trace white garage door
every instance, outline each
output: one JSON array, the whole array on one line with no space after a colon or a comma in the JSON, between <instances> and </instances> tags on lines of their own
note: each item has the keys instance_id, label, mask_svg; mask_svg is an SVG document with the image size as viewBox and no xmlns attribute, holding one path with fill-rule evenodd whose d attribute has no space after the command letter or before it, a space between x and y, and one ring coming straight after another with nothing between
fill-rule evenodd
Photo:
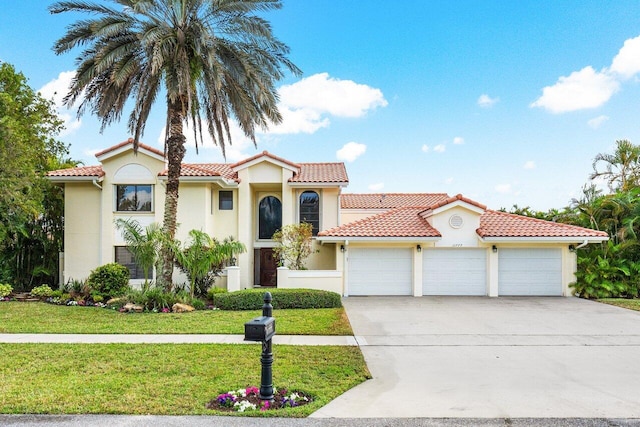
<instances>
[{"instance_id":1,"label":"white garage door","mask_svg":"<svg viewBox=\"0 0 640 427\"><path fill-rule=\"evenodd\" d=\"M468 295L472 296L487 295L486 276L486 249L423 249L423 295Z\"/></svg>"},{"instance_id":2,"label":"white garage door","mask_svg":"<svg viewBox=\"0 0 640 427\"><path fill-rule=\"evenodd\" d=\"M562 296L562 265L560 249L499 249L499 279L498 289L499 295L508 296Z\"/></svg>"},{"instance_id":3,"label":"white garage door","mask_svg":"<svg viewBox=\"0 0 640 427\"><path fill-rule=\"evenodd\" d=\"M375 248L348 248L348 295L412 295L412 249L395 248L391 249Z\"/></svg>"}]
</instances>

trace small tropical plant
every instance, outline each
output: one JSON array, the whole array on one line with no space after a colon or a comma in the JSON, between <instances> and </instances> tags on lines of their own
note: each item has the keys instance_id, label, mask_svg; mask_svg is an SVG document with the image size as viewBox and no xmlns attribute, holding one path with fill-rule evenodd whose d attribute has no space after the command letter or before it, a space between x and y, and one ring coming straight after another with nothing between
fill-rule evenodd
<instances>
[{"instance_id":1,"label":"small tropical plant","mask_svg":"<svg viewBox=\"0 0 640 427\"><path fill-rule=\"evenodd\" d=\"M53 293L53 291L48 285L44 284L37 287L33 288L30 292L31 295L39 298L46 298L50 297Z\"/></svg>"},{"instance_id":2,"label":"small tropical plant","mask_svg":"<svg viewBox=\"0 0 640 427\"><path fill-rule=\"evenodd\" d=\"M274 252L279 259L282 265L292 270L304 270L306 260L312 252L312 225L308 223L301 223L299 224L293 224L285 225L272 236L277 245L274 249Z\"/></svg>"},{"instance_id":3,"label":"small tropical plant","mask_svg":"<svg viewBox=\"0 0 640 427\"><path fill-rule=\"evenodd\" d=\"M205 295L224 267L235 255L247 251L244 245L230 237L221 242L204 232L197 230L191 230L189 233L190 240L188 246L180 247L179 243L174 244L173 250L176 256L176 262L179 267L188 277L190 284L190 291L191 297L198 295Z\"/></svg>"},{"instance_id":4,"label":"small tropical plant","mask_svg":"<svg viewBox=\"0 0 640 427\"><path fill-rule=\"evenodd\" d=\"M112 297L120 296L125 294L129 288L129 282L130 274L129 270L126 266L116 263L110 263L99 267L91 272L87 282L91 289L98 292L102 295Z\"/></svg>"},{"instance_id":5,"label":"small tropical plant","mask_svg":"<svg viewBox=\"0 0 640 427\"><path fill-rule=\"evenodd\" d=\"M8 297L11 293L13 291L13 287L11 285L7 284L0 284L0 298Z\"/></svg>"}]
</instances>

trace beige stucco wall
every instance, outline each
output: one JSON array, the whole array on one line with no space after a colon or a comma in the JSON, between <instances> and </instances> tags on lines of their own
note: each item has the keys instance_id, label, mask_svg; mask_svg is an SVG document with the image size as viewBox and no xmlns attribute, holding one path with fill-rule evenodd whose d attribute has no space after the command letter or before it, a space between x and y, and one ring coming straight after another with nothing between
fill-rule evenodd
<instances>
[{"instance_id":1,"label":"beige stucco wall","mask_svg":"<svg viewBox=\"0 0 640 427\"><path fill-rule=\"evenodd\" d=\"M63 279L65 283L71 279L78 280L83 280L87 278L90 272L101 264L101 240L100 236L101 222L101 191L91 183L69 183L65 185L65 209L64 262Z\"/></svg>"},{"instance_id":2,"label":"beige stucco wall","mask_svg":"<svg viewBox=\"0 0 640 427\"><path fill-rule=\"evenodd\" d=\"M476 231L480 225L480 214L462 207L458 206L438 213L433 215L427 219L432 226L442 234L442 239L435 243L435 247L477 247L479 243L478 237ZM449 223L450 218L455 215L460 216L463 220L463 225L459 228L453 228Z\"/></svg>"}]
</instances>

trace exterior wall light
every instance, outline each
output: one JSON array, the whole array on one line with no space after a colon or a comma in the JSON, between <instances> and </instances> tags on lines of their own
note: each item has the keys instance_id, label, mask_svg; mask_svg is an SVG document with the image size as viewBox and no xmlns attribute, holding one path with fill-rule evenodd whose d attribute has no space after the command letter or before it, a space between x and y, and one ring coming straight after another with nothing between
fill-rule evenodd
<instances>
[{"instance_id":1,"label":"exterior wall light","mask_svg":"<svg viewBox=\"0 0 640 427\"><path fill-rule=\"evenodd\" d=\"M420 253L422 250L421 245L417 245L416 249L418 250L416 251Z\"/></svg>"},{"instance_id":2,"label":"exterior wall light","mask_svg":"<svg viewBox=\"0 0 640 427\"><path fill-rule=\"evenodd\" d=\"M570 252L575 252L576 249L574 245L569 245L568 249L569 249Z\"/></svg>"},{"instance_id":3,"label":"exterior wall light","mask_svg":"<svg viewBox=\"0 0 640 427\"><path fill-rule=\"evenodd\" d=\"M340 250L343 254L346 250L344 245L340 245Z\"/></svg>"},{"instance_id":4,"label":"exterior wall light","mask_svg":"<svg viewBox=\"0 0 640 427\"><path fill-rule=\"evenodd\" d=\"M492 247L492 251L493 253L497 253L498 251L497 247L495 246L497 245L493 245Z\"/></svg>"}]
</instances>

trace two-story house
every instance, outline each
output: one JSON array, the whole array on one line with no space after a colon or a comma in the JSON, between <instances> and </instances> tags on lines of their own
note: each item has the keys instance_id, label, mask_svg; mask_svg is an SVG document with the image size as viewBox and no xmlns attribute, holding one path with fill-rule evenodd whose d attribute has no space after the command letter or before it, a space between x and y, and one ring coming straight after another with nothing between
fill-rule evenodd
<instances>
[{"instance_id":1,"label":"two-story house","mask_svg":"<svg viewBox=\"0 0 640 427\"><path fill-rule=\"evenodd\" d=\"M394 194L341 194L349 182L344 163L297 163L263 152L236 163L183 164L180 181L177 238L185 242L190 229L203 230L219 240L231 236L246 245L247 252L239 255L230 290L261 286L308 287L332 290L345 295L571 295L569 285L574 279L576 264L575 250L582 245L608 240L607 233L494 211L460 195L452 197L442 193ZM162 152L141 143L136 155L131 139L96 154L99 165L60 170L49 173L49 179L65 186L65 231L63 280L86 278L94 268L112 261L130 267L133 285L144 278L114 223L117 218L133 218L143 225L162 222L167 166ZM283 225L300 222L312 223L314 252L307 262L308 271L294 273L279 268L273 253L273 233ZM176 281L185 279L176 273ZM221 285L228 286L224 277Z\"/></svg>"}]
</instances>

